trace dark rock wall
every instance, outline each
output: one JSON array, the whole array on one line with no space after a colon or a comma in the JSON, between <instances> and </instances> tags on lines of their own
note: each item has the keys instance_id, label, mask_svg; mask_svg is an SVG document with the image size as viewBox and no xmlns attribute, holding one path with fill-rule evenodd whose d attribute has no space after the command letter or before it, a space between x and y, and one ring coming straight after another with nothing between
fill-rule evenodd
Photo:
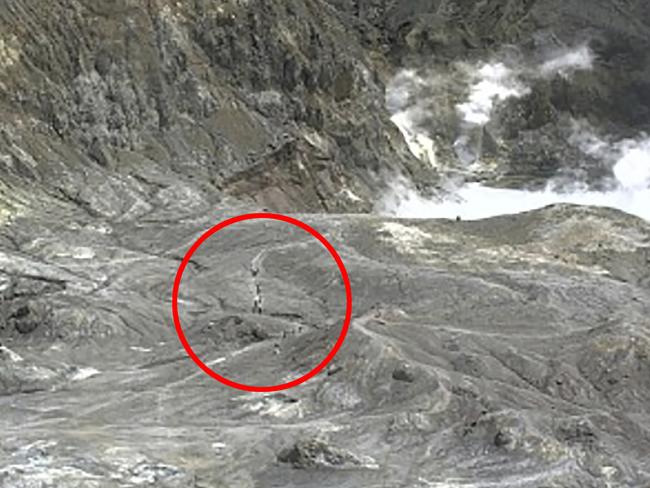
<instances>
[{"instance_id":1,"label":"dark rock wall","mask_svg":"<svg viewBox=\"0 0 650 488\"><path fill-rule=\"evenodd\" d=\"M121 183L116 191L155 191L161 179L172 176L217 198L229 193L280 209L341 210L369 210L386 173L407 173L427 182L434 181L432 171L411 157L383 109L382 56L364 46L360 34L327 3L312 0L243 2L89 1L7 1L1 7L0 106L4 121L0 145L7 156L1 171L40 183L47 190L61 191L63 171L75 180L80 172L109 172ZM139 184L131 184L126 175L136 178Z\"/></svg>"},{"instance_id":2,"label":"dark rock wall","mask_svg":"<svg viewBox=\"0 0 650 488\"><path fill-rule=\"evenodd\" d=\"M484 156L503 168L503 180L493 178L493 183L509 186L544 185L547 179L568 166L589 174L589 183L597 181L602 171L597 162L576 151L567 141L570 134L565 123L568 118L583 120L616 139L632 138L650 130L650 5L644 1L512 0L477 1L451 0L424 1L364 0L353 2L330 0L331 4L359 22L362 36L375 42L395 66L405 66L428 70L429 76L451 80L430 109L435 115L428 123L428 129L437 143L439 160L446 164L458 164L451 148L457 129L455 106L465 95L454 91L470 82L453 67L458 60L473 63L507 59L522 66L532 63L555 49L587 44L596 57L593 70L576 73L568 80L559 75L531 82L531 93L519 100L510 100L489 132L503 144L494 154Z\"/></svg>"}]
</instances>

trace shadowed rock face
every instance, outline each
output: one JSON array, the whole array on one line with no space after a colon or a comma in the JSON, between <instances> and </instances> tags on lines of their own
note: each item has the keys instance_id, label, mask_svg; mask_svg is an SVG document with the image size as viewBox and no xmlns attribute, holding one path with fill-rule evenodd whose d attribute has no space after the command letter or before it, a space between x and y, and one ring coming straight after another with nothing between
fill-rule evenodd
<instances>
[{"instance_id":1,"label":"shadowed rock face","mask_svg":"<svg viewBox=\"0 0 650 488\"><path fill-rule=\"evenodd\" d=\"M645 123L644 79L648 10L641 2L577 2L420 2L311 0L265 1L7 1L0 2L0 438L0 487L383 487L646 486L650 470L650 225L615 211L563 206L477 222L391 220L359 213L370 209L390 176L401 172L426 189L437 182L433 167L413 159L385 111L383 82L404 63L430 55L435 67L449 70L450 59L479 60L514 42L524 52L550 29L565 43L587 32L606 65L574 88L547 80L498 116L506 135L526 123L527 130L551 131L558 117L573 110L602 122L608 116L621 133ZM293 390L255 395L227 388L201 372L182 349L171 320L171 286L183 256L200 234L223 219L262 207L292 213L322 233L340 253L350 276L354 305L348 338L339 353L321 374ZM345 310L343 283L334 262L322 246L300 229L268 220L233 225L206 242L190 260L180 286L179 311L185 334L196 354L217 373L246 384L269 385L297 379L323 360L339 336ZM518 176L526 184L549 160L525 145L519 149ZM628 92L626 103L588 104L591 84L606 99ZM450 94L460 96L463 80L447 79ZM441 118L442 135L452 122ZM549 135L543 150L556 147Z\"/></svg>"},{"instance_id":2,"label":"shadowed rock face","mask_svg":"<svg viewBox=\"0 0 650 488\"><path fill-rule=\"evenodd\" d=\"M411 157L383 108L382 60L363 47L358 35L323 1L197 2L82 1L64 2L25 2L8 0L0 11L0 64L3 166L5 194L19 192L22 186L10 178L14 175L58 199L75 201L97 215L123 215L133 201L166 191L172 201L180 194L208 195L213 202L232 195L259 205L288 210L369 210L386 173L403 172L433 182L431 169ZM103 187L106 203L78 187L79 172L91 189ZM3 206L18 205L20 198L6 194ZM146 212L146 205L139 205L137 216Z\"/></svg>"}]
</instances>

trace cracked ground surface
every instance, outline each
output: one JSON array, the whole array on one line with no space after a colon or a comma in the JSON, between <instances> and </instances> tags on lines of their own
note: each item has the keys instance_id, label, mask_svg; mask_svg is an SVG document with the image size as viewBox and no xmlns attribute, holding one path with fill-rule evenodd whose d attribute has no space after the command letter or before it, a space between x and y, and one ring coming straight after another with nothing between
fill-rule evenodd
<instances>
[{"instance_id":1,"label":"cracked ground surface","mask_svg":"<svg viewBox=\"0 0 650 488\"><path fill-rule=\"evenodd\" d=\"M165 487L262 486L641 486L649 481L650 424L650 273L648 268L650 225L617 212L560 206L512 217L473 222L387 220L368 216L296 215L324 235L338 250L350 274L354 299L353 318L346 344L325 371L302 386L278 393L254 394L228 389L201 372L185 354L173 329L170 310L171 285L182 256L199 235L233 211L188 216L172 229L165 222L101 223L82 213L62 224L34 214L2 227L7 240L0 255L5 325L2 335L0 390L0 487L155 486ZM342 281L333 261L322 246L303 231L280 222L256 220L225 229L197 250L182 279L179 306L188 341L208 366L231 379L251 384L276 384L304 374L328 353L340 330L344 310Z\"/></svg>"}]
</instances>

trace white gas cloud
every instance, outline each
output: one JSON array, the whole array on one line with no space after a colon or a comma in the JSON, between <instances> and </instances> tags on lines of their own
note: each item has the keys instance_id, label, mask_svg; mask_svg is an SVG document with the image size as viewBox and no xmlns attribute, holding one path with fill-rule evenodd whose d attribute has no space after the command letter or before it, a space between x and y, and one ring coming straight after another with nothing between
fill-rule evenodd
<instances>
[{"instance_id":1,"label":"white gas cloud","mask_svg":"<svg viewBox=\"0 0 650 488\"><path fill-rule=\"evenodd\" d=\"M528 93L529 89L518 81L516 73L501 63L483 64L476 73L476 81L471 87L468 101L458 105L457 108L466 123L476 125L485 125L490 121L493 109L497 103L512 97L520 97Z\"/></svg>"},{"instance_id":2,"label":"white gas cloud","mask_svg":"<svg viewBox=\"0 0 650 488\"><path fill-rule=\"evenodd\" d=\"M431 115L423 104L413 99L427 83L413 70L403 70L391 80L386 91L386 107L392 113L391 120L399 129L412 154L420 160L436 166L436 152L435 143L422 127L424 120Z\"/></svg>"},{"instance_id":3,"label":"white gas cloud","mask_svg":"<svg viewBox=\"0 0 650 488\"><path fill-rule=\"evenodd\" d=\"M568 140L584 152L611 165L612 190L606 191L591 191L578 182L569 190L558 190L551 181L545 190L537 191L488 187L477 183L459 183L447 179L449 194L440 200L423 198L408 180L401 178L394 181L390 190L378 204L377 209L380 213L407 218L450 218L477 219L532 210L553 204L560 203L613 207L650 221L650 138L643 136L636 140L608 142L576 122L573 133ZM507 99L526 95L530 89L522 82L524 72L530 77L569 76L576 71L592 69L596 57L586 44L571 49L567 48L554 51L544 61L532 67L512 68L500 62L481 64L475 69L467 100L456 107L463 122L462 132L455 144L460 162L467 167L470 162L476 163L480 155L480 148L471 148L474 132L490 122L495 106ZM433 115L416 98L428 82L411 69L398 74L388 86L386 104L413 154L420 159L435 165L435 145L422 127L425 120Z\"/></svg>"},{"instance_id":4,"label":"white gas cloud","mask_svg":"<svg viewBox=\"0 0 650 488\"><path fill-rule=\"evenodd\" d=\"M650 139L646 139L641 141L624 141L620 144L622 155L614 167L613 171L615 176L621 187L633 191L643 191L650 187ZM648 199L645 204L650 208L650 199Z\"/></svg>"},{"instance_id":5,"label":"white gas cloud","mask_svg":"<svg viewBox=\"0 0 650 488\"><path fill-rule=\"evenodd\" d=\"M650 221L650 138L636 141L626 141L616 144L618 149L607 148L606 155L615 150L619 150L619 157L613 167L615 186L611 191L591 191L578 184L570 190L560 191L553 187L552 182L545 190L535 191L487 187L477 183L463 184L450 196L440 201L424 198L411 186L402 180L392 188L379 205L378 210L385 214L405 218L446 218L451 219L459 217L465 220L481 219L504 214L514 214L560 203L597 206L615 208Z\"/></svg>"},{"instance_id":6,"label":"white gas cloud","mask_svg":"<svg viewBox=\"0 0 650 488\"><path fill-rule=\"evenodd\" d=\"M570 76L573 72L581 70L592 70L595 59L595 55L586 43L572 49L563 49L553 52L551 56L539 66L539 73L543 76L547 77L559 74L565 77Z\"/></svg>"}]
</instances>

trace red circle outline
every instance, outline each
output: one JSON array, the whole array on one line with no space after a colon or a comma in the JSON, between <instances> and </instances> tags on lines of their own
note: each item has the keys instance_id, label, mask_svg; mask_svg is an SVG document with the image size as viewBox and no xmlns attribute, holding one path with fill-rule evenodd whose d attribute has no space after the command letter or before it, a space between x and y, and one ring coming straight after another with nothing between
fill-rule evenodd
<instances>
[{"instance_id":1,"label":"red circle outline","mask_svg":"<svg viewBox=\"0 0 650 488\"><path fill-rule=\"evenodd\" d=\"M308 225L294 218L280 214L270 213L251 213L233 217L219 223L201 235L197 241L193 244L185 255L177 271L172 292L172 315L176 331L181 343L191 359L208 375L225 385L237 389L252 392L273 392L292 388L306 382L321 372L336 355L344 342L348 331L352 313L352 296L350 280L344 264L334 247L317 231ZM346 308L344 322L337 341L326 357L319 364L306 374L296 379L286 383L270 386L253 386L240 383L227 379L214 371L201 360L192 349L182 329L178 311L178 295L183 273L193 255L206 240L224 228L236 223L255 219L268 219L282 221L298 227L309 233L323 245L333 258L339 269L344 283L346 296Z\"/></svg>"}]
</instances>

